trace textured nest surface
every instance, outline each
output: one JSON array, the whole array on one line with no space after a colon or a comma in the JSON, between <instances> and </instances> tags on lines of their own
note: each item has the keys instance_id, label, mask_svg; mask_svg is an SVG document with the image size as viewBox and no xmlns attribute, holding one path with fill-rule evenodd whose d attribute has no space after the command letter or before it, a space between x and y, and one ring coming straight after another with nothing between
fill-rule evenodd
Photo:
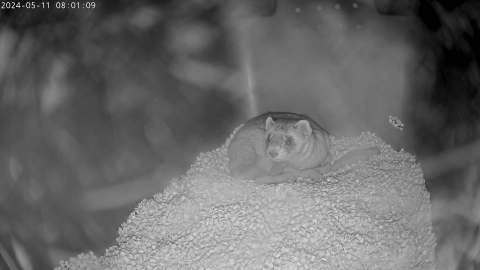
<instances>
[{"instance_id":1,"label":"textured nest surface","mask_svg":"<svg viewBox=\"0 0 480 270\"><path fill-rule=\"evenodd\" d=\"M217 150L200 155L182 180L174 180L166 190L152 199L142 201L119 230L118 245L108 249L105 256L99 258L92 254L82 254L65 262L61 262L57 270L66 269L435 269L434 255L435 239L431 224L431 208L429 194L425 188L422 170L411 155L403 151L397 152L373 134L365 133L358 137L337 139L332 138L334 158L338 158L347 151L377 145L382 153L368 161L327 174L324 179L313 182L306 181L279 185L258 185L253 182L233 179L228 174L226 153L228 142Z\"/></svg>"}]
</instances>

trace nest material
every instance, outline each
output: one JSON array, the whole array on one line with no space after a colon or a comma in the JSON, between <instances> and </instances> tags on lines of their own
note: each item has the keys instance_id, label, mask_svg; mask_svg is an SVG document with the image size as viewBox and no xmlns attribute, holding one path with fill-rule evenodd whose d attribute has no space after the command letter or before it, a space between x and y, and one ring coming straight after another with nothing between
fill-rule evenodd
<instances>
[{"instance_id":1,"label":"nest material","mask_svg":"<svg viewBox=\"0 0 480 270\"><path fill-rule=\"evenodd\" d=\"M424 183L423 173L413 156L403 151L397 152L373 134L365 133L358 137L333 139L332 152L335 160L348 151L378 145L382 153L367 162L350 166L328 174L321 181L259 186L252 181L235 180L229 176L227 166L228 158L226 153L228 142L219 149L200 155L182 180L174 180L165 191L151 199L142 201L119 230L118 245L108 249L105 256L98 258L92 253L80 255L60 264L57 270L89 269L383 269L435 269L434 250L436 242L432 229L430 199Z\"/></svg>"}]
</instances>

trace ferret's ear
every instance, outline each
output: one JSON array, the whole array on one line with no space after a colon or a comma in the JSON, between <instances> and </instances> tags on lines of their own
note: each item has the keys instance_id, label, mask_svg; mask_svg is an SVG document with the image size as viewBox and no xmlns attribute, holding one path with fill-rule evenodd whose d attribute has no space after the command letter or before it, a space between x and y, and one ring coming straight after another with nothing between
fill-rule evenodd
<instances>
[{"instance_id":1,"label":"ferret's ear","mask_svg":"<svg viewBox=\"0 0 480 270\"><path fill-rule=\"evenodd\" d=\"M266 130L268 130L272 125L273 127L274 123L273 119L269 116L266 120Z\"/></svg>"},{"instance_id":2,"label":"ferret's ear","mask_svg":"<svg viewBox=\"0 0 480 270\"><path fill-rule=\"evenodd\" d=\"M310 136L312 132L311 126L307 120L299 120L294 126L297 131L304 137L306 138Z\"/></svg>"}]
</instances>

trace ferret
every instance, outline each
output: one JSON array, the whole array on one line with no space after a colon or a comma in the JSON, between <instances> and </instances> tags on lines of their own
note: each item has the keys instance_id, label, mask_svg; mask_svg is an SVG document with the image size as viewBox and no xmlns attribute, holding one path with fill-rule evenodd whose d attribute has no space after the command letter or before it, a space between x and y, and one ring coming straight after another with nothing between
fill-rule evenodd
<instances>
[{"instance_id":1,"label":"ferret","mask_svg":"<svg viewBox=\"0 0 480 270\"><path fill-rule=\"evenodd\" d=\"M314 168L320 166L326 161L331 161L331 155L329 152L331 145L331 138L327 131L306 115L299 115L291 113L268 113L265 121L266 151L269 158L275 162L284 164L287 166L298 169ZM264 115L259 116L260 119L264 118Z\"/></svg>"},{"instance_id":2,"label":"ferret","mask_svg":"<svg viewBox=\"0 0 480 270\"><path fill-rule=\"evenodd\" d=\"M331 165L332 157L330 152L331 140L329 133L311 118L306 115L284 112L268 112L249 120L239 129L230 142L228 149L229 162L228 167L232 176L238 179L252 179L259 183L281 183L291 181L300 177L314 179L319 179L324 174L354 162L368 160L369 156L379 153L379 149L375 147L352 151Z\"/></svg>"}]
</instances>

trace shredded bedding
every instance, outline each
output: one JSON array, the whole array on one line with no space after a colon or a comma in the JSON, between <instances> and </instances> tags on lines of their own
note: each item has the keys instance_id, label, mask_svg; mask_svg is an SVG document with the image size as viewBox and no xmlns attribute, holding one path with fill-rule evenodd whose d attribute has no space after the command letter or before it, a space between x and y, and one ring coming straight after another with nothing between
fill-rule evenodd
<instances>
[{"instance_id":1,"label":"shredded bedding","mask_svg":"<svg viewBox=\"0 0 480 270\"><path fill-rule=\"evenodd\" d=\"M153 199L143 200L119 230L118 245L109 248L104 256L98 257L92 253L82 254L61 263L57 270L104 269L383 269L436 269L434 251L436 241L432 229L430 195L426 189L421 168L413 156L404 151L397 152L372 133L365 133L357 137L332 139L332 152L335 160L350 150L375 146L381 148L381 154L373 157L368 161L343 168L325 175L323 179L315 181L300 178L297 182L275 185L258 185L254 181L233 179L228 173L227 147L230 139L219 149L200 155L182 180L174 180L163 193L155 195Z\"/></svg>"}]
</instances>

